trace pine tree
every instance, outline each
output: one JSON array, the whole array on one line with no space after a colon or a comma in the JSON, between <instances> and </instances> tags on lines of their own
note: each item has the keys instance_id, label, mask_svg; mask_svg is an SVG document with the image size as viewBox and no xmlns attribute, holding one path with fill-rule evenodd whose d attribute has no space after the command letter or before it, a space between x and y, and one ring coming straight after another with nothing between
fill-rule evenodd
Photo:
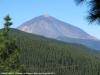
<instances>
[{"instance_id":1,"label":"pine tree","mask_svg":"<svg viewBox=\"0 0 100 75\"><path fill-rule=\"evenodd\" d=\"M75 0L78 4L83 3L85 2L89 4L88 9L89 7L89 16L88 14L87 18L89 21L90 22L95 22L100 23L100 0Z\"/></svg>"},{"instance_id":2,"label":"pine tree","mask_svg":"<svg viewBox=\"0 0 100 75\"><path fill-rule=\"evenodd\" d=\"M1 66L0 70L1 74L3 72L10 73L8 72L14 73L18 73L23 71L23 68L20 63L19 58L20 49L18 48L15 42L17 42L15 40L10 38L9 33L10 35L9 30L10 32L10 27L12 24L12 22L10 22L11 20L10 16L8 14L4 19L5 21L3 30L1 35L0 36L1 36L0 41L1 46L0 47L0 68Z\"/></svg>"}]
</instances>

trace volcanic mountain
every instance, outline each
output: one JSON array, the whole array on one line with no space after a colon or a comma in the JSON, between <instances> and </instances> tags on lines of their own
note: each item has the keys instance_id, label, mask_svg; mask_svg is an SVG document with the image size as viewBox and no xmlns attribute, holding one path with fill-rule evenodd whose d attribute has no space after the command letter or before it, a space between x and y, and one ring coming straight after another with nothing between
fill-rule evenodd
<instances>
[{"instance_id":1,"label":"volcanic mountain","mask_svg":"<svg viewBox=\"0 0 100 75\"><path fill-rule=\"evenodd\" d=\"M58 40L65 41L63 42L77 43L82 44L91 48L93 48L99 50L100 50L100 46L98 45L100 45L100 41L98 40L94 37L90 35L81 29L65 22L59 20L53 17L46 14L47 15L42 15L34 18L24 23L18 27L18 29L29 33L40 35L45 37L52 38Z\"/></svg>"}]
</instances>

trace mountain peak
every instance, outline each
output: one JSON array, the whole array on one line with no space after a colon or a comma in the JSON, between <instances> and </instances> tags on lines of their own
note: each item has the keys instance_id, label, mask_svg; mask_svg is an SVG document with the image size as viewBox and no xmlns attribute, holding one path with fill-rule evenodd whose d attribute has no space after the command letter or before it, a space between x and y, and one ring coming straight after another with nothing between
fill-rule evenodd
<instances>
[{"instance_id":1,"label":"mountain peak","mask_svg":"<svg viewBox=\"0 0 100 75\"><path fill-rule=\"evenodd\" d=\"M79 28L72 25L59 20L51 16L50 17L46 11L44 14L38 17L34 18L33 19L28 21L24 23L19 27L17 28L23 31L35 34L40 35L51 38L56 38L56 39L60 37L60 38L65 37L66 38L67 37L71 38L84 39L96 39Z\"/></svg>"},{"instance_id":2,"label":"mountain peak","mask_svg":"<svg viewBox=\"0 0 100 75\"><path fill-rule=\"evenodd\" d=\"M22 24L22 25L18 27L18 29L23 31L26 32L34 34L39 35L46 37L51 38L58 40L65 41L63 42L77 43L82 44L91 48L98 49L96 50L100 49L100 42L98 42L98 40L94 37L85 32L81 29L72 25L67 23L55 18L56 17L49 16L48 13L44 13L44 15L41 15L30 20Z\"/></svg>"},{"instance_id":3,"label":"mountain peak","mask_svg":"<svg viewBox=\"0 0 100 75\"><path fill-rule=\"evenodd\" d=\"M44 12L46 13L43 13L44 18L45 17L49 17L49 16L48 12Z\"/></svg>"}]
</instances>

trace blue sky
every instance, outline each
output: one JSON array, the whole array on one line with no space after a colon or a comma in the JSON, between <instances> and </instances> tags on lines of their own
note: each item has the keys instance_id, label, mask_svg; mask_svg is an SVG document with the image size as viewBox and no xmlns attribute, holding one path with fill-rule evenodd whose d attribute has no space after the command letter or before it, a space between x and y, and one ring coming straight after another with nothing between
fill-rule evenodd
<instances>
[{"instance_id":1,"label":"blue sky","mask_svg":"<svg viewBox=\"0 0 100 75\"><path fill-rule=\"evenodd\" d=\"M4 27L3 26L2 23L3 25L3 17L4 17L8 14L10 14L11 18L12 16L13 26L11 26L15 28L17 27L22 24L22 23L35 17L41 15L46 12L50 15L55 17L61 20L76 26L82 29L88 33L100 39L100 26L94 23L93 24L89 24L87 20L86 21L86 17L88 14L88 10L86 5L82 6L83 5L77 6L74 1L75 0L0 0L0 28Z\"/></svg>"}]
</instances>

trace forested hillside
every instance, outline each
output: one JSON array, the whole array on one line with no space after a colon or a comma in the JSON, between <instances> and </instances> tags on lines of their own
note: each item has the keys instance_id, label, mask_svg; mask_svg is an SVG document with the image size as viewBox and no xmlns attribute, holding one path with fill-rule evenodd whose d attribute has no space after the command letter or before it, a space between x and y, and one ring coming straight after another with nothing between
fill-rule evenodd
<instances>
[{"instance_id":1,"label":"forested hillside","mask_svg":"<svg viewBox=\"0 0 100 75\"><path fill-rule=\"evenodd\" d=\"M57 75L100 75L100 59L99 57L100 53L96 54L96 51L94 51L84 46L76 44L65 43L51 39L46 38L39 36L34 35L20 31L15 29L11 29L10 33L10 37L16 40L16 43L17 45L20 49L21 50L20 55L20 61L23 65L24 63L24 67L26 70L26 72L35 72L39 73L44 72L48 73L53 72Z\"/></svg>"}]
</instances>

